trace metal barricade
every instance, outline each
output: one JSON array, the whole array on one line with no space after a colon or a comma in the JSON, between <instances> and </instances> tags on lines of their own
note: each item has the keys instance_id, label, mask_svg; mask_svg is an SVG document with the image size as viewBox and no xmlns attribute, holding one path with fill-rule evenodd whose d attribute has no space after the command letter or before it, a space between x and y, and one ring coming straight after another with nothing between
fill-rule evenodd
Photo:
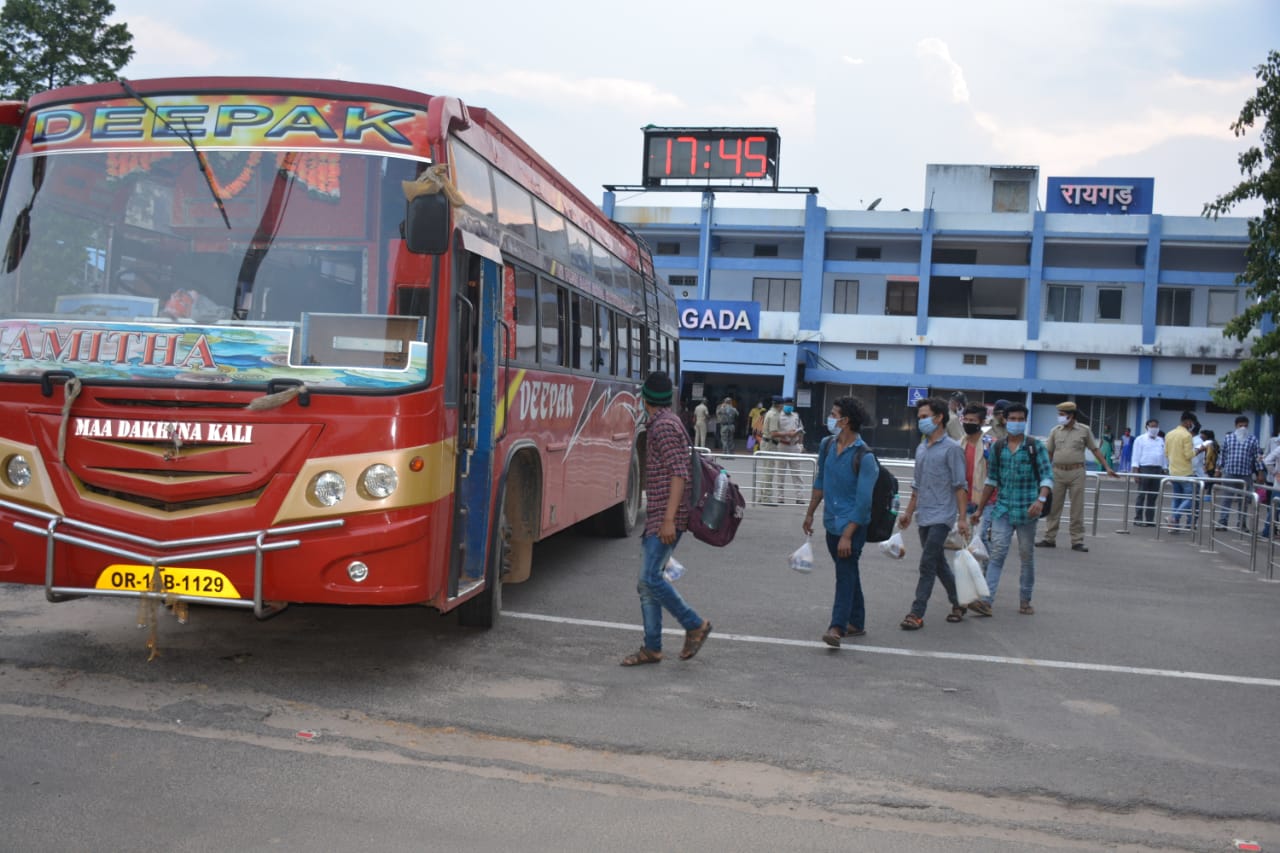
<instances>
[{"instance_id":1,"label":"metal barricade","mask_svg":"<svg viewBox=\"0 0 1280 853\"><path fill-rule=\"evenodd\" d=\"M1255 571L1260 529L1258 523L1261 517L1260 505L1256 491L1240 480L1232 480L1237 486L1216 485L1211 494L1212 498L1205 511L1213 514L1208 530L1209 552L1217 552L1219 545L1225 550L1247 556L1249 571ZM1239 518L1236 536L1230 537L1231 522ZM1249 518L1253 519L1252 528L1246 524ZM1220 503L1223 508L1220 514L1217 508ZM1219 524L1225 519L1228 524ZM1247 542L1241 542L1247 535Z\"/></svg>"},{"instance_id":2,"label":"metal barricade","mask_svg":"<svg viewBox=\"0 0 1280 853\"><path fill-rule=\"evenodd\" d=\"M1280 537L1280 529L1277 529L1277 525L1280 521L1280 495L1276 495L1274 488L1270 505L1270 527L1267 538L1267 556L1266 560L1267 580L1274 580L1277 567L1277 541Z\"/></svg>"},{"instance_id":3,"label":"metal barricade","mask_svg":"<svg viewBox=\"0 0 1280 853\"><path fill-rule=\"evenodd\" d=\"M794 505L805 505L809 503L817 467L818 454L804 454L764 451L748 454L719 454L707 448L698 447L697 451L709 457L726 470L742 492L749 504L761 506ZM878 463L894 472L899 481L899 490L904 507L909 497L915 460L882 459L877 456Z\"/></svg>"},{"instance_id":4,"label":"metal barricade","mask_svg":"<svg viewBox=\"0 0 1280 853\"><path fill-rule=\"evenodd\" d=\"M1202 507L1203 482L1198 478L1191 476L1161 476L1157 491L1155 510L1156 539L1160 541L1167 526L1170 533L1189 532L1192 544L1198 542L1200 514L1198 510ZM1184 512L1188 516L1185 527L1172 524L1172 519L1175 514L1180 514L1176 508L1172 508L1168 517L1164 513L1166 496L1178 482L1192 485L1192 495ZM1175 499L1183 496L1174 491Z\"/></svg>"}]
</instances>

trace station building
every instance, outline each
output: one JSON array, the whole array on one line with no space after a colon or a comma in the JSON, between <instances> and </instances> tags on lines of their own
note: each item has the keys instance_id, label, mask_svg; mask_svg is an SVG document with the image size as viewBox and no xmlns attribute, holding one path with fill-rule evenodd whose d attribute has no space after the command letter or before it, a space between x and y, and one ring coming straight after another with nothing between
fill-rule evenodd
<instances>
[{"instance_id":1,"label":"station building","mask_svg":"<svg viewBox=\"0 0 1280 853\"><path fill-rule=\"evenodd\" d=\"M829 210L819 205L816 188L806 192L803 210L740 206L750 195L705 191L698 207L618 205L612 189L605 193L604 210L642 235L654 250L655 267L670 280L681 310L682 403L690 411L696 396L706 397L712 407L726 395L736 398L741 412L777 393L794 396L812 445L825 433L825 416L834 398L851 393L866 403L872 418L863 436L883 454L908 456L916 445L914 399L964 391L970 402L1023 401L1029 408L1032 434L1046 435L1056 422L1056 403L1071 399L1097 436L1108 426L1118 438L1126 426L1137 436L1149 415L1171 430L1186 409L1224 437L1236 416L1210 402L1210 389L1247 354L1247 344L1223 337L1223 327L1245 304L1247 286L1238 282L1248 241L1247 219L1166 216L1152 212L1153 179L1050 178L1042 210L1038 166L929 165L923 210ZM1271 436L1269 413L1245 412L1260 435Z\"/></svg>"}]
</instances>

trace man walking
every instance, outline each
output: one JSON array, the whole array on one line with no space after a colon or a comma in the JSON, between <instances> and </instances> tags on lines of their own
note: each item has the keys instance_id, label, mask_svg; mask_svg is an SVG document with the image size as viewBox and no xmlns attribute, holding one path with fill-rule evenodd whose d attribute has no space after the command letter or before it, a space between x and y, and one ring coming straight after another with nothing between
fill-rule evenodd
<instances>
[{"instance_id":1,"label":"man walking","mask_svg":"<svg viewBox=\"0 0 1280 853\"><path fill-rule=\"evenodd\" d=\"M953 523L967 543L969 536L969 527L966 512L967 494L963 452L957 442L946 435L947 404L934 396L917 402L918 429L925 438L917 447L910 502L899 518L899 527L905 530L919 507L918 532L922 550L915 598L910 611L899 625L904 630L917 630L923 627L923 618L936 579L941 580L951 605L946 622L961 622L965 608L958 602L954 576L945 558L944 547Z\"/></svg>"},{"instance_id":2,"label":"man walking","mask_svg":"<svg viewBox=\"0 0 1280 853\"><path fill-rule=\"evenodd\" d=\"M685 644L679 658L686 661L696 655L712 630L711 623L701 618L662 574L687 524L688 514L684 493L690 478L690 453L685 428L671 411L672 381L665 372L652 372L646 379L641 394L647 416L646 521L642 539L642 563L637 589L640 599L644 629L644 643L639 650L620 661L623 666L657 663L662 660L662 611L664 606L686 630Z\"/></svg>"},{"instance_id":3,"label":"man walking","mask_svg":"<svg viewBox=\"0 0 1280 853\"><path fill-rule=\"evenodd\" d=\"M1235 418L1235 430L1223 440L1218 460L1219 477L1242 480L1241 489L1248 490L1253 483L1263 483L1262 476L1265 469L1260 459L1260 446L1257 439L1248 429L1249 423L1248 418L1242 415ZM1223 498L1217 529L1227 530L1229 515L1239 501L1241 506L1239 528L1243 533L1248 531L1243 497L1228 495Z\"/></svg>"},{"instance_id":4,"label":"man walking","mask_svg":"<svg viewBox=\"0 0 1280 853\"><path fill-rule=\"evenodd\" d=\"M1090 549L1084 544L1084 511L1085 475L1084 450L1089 449L1109 476L1118 477L1109 462L1102 457L1098 443L1087 426L1077 423L1077 405L1070 400L1057 404L1058 424L1051 432L1045 445L1052 463L1055 488L1044 539L1036 543L1036 547L1055 547L1061 514L1069 496L1071 505L1069 531L1073 551L1086 552Z\"/></svg>"},{"instance_id":5,"label":"man walking","mask_svg":"<svg viewBox=\"0 0 1280 853\"><path fill-rule=\"evenodd\" d=\"M734 443L737 419L739 414L731 397L725 397L723 401L717 408L716 415L719 432L720 445L723 452L731 454L734 450Z\"/></svg>"},{"instance_id":6,"label":"man walking","mask_svg":"<svg viewBox=\"0 0 1280 853\"><path fill-rule=\"evenodd\" d=\"M1156 495L1159 485L1159 475L1163 475L1165 462L1165 441L1159 434L1160 430L1158 420L1151 418L1146 423L1144 433L1134 439L1132 461L1134 470L1140 474L1147 475L1139 479L1139 492L1136 500L1134 522L1136 526L1149 527L1154 526Z\"/></svg>"},{"instance_id":7,"label":"man walking","mask_svg":"<svg viewBox=\"0 0 1280 853\"><path fill-rule=\"evenodd\" d=\"M803 454L804 428L799 415L795 413L793 398L789 396L782 399L782 410L777 422L777 428L772 435L776 451L780 453L795 454ZM777 464L775 487L780 495L782 503L806 503L803 467L800 462L784 460Z\"/></svg>"},{"instance_id":8,"label":"man walking","mask_svg":"<svg viewBox=\"0 0 1280 853\"><path fill-rule=\"evenodd\" d=\"M988 468L987 454L981 430L986 413L985 407L980 404L968 404L961 416L962 434L960 445L964 454L967 495L965 517L974 515L982 496Z\"/></svg>"},{"instance_id":9,"label":"man walking","mask_svg":"<svg viewBox=\"0 0 1280 853\"><path fill-rule=\"evenodd\" d=\"M1189 478L1185 481L1175 480L1171 482L1174 497L1171 505L1170 532L1175 534L1190 530L1192 518L1192 498L1195 484L1189 480L1194 474L1193 461L1196 454L1192 433L1196 423L1195 412L1185 411L1181 414L1179 426L1169 432L1165 438L1166 467L1171 477Z\"/></svg>"},{"instance_id":10,"label":"man walking","mask_svg":"<svg viewBox=\"0 0 1280 853\"><path fill-rule=\"evenodd\" d=\"M860 579L859 558L866 541L867 527L870 521L872 495L880 465L871 453L864 451L855 476L854 462L860 448L866 448L859 433L867 418L866 410L856 398L844 395L834 401L827 419L827 427L832 437L823 439L808 509L802 527L806 535L812 535L814 515L819 502L824 504L823 526L825 531L827 548L835 564L835 594L829 626L821 639L830 646L839 647L844 637L865 635L865 603Z\"/></svg>"},{"instance_id":11,"label":"man walking","mask_svg":"<svg viewBox=\"0 0 1280 853\"><path fill-rule=\"evenodd\" d=\"M694 428L695 434L695 446L700 447L707 447L707 424L710 413L705 397L698 402L694 410L695 422Z\"/></svg>"},{"instance_id":12,"label":"man walking","mask_svg":"<svg viewBox=\"0 0 1280 853\"><path fill-rule=\"evenodd\" d=\"M1033 615L1032 597L1034 582L1034 539L1037 522L1043 511L1054 483L1050 460L1043 444L1025 435L1027 410L1021 403L1010 404L1007 414L1008 437L993 445L983 495L973 520L982 520L988 498L994 493L996 497L994 508L990 512L992 530L989 561L986 570L986 579L990 594L984 600L967 605L978 616L989 616L1013 535L1017 535L1021 565L1019 602L1019 614Z\"/></svg>"}]
</instances>

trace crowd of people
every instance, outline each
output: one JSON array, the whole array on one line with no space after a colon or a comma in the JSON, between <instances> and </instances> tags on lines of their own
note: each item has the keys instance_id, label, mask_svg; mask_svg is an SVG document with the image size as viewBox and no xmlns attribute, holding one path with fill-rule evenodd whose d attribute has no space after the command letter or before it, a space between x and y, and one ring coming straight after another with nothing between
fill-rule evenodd
<instances>
[{"instance_id":1,"label":"crowd of people","mask_svg":"<svg viewBox=\"0 0 1280 853\"><path fill-rule=\"evenodd\" d=\"M1187 410L1166 436L1156 418L1148 420L1144 434L1129 441L1126 429L1118 453L1111 431L1105 428L1101 444L1086 425L1078 422L1075 402L1058 403L1058 423L1043 442L1027 434L1028 410L1022 403L996 400L989 419L985 404L969 404L959 391L946 400L931 396L916 403L917 426L921 439L916 449L909 502L897 517L899 535L915 522L920 548L915 596L898 626L907 631L921 630L936 583L940 583L947 598L946 622L957 623L967 615L991 618L1004 566L1016 534L1020 566L1017 613L1034 615L1035 548L1054 548L1063 510L1070 504L1069 531L1072 551L1088 552L1084 539L1084 492L1087 452L1110 478L1118 476L1115 466L1141 474L1134 524L1153 526L1160 477L1175 476L1169 526L1176 533L1200 523L1193 478L1238 480L1259 486L1258 500L1269 505L1280 455L1280 431L1263 446L1249 430L1248 417L1236 417L1235 428L1221 443ZM834 564L835 587L830 621L820 639L831 647L866 633L866 609L859 569L879 466L874 454L864 452L861 465L854 465L869 418L865 405L851 395L834 400L825 421L828 433L811 485L802 530L811 537L819 508L827 550ZM661 661L661 610L668 609L687 631L682 660L695 656L710 633L712 624L696 614L661 572L688 522L680 500L689 472L687 433L670 409L670 378L652 373L641 394L649 413L648 504L639 590L645 627L645 645L621 661L627 666ZM804 429L789 397L777 397L767 409L763 403L750 412L751 438L765 450L803 452ZM976 541L988 557L983 572L988 594L962 602L946 549L974 547ZM1239 489L1222 499L1217 526L1224 529L1235 514L1243 530L1247 516L1235 510ZM772 468L758 488L758 503L767 503L783 486ZM704 439L709 412L703 400L695 411L695 439ZM716 412L730 408L736 421L737 411L727 397ZM1271 534L1271 517L1265 513L1264 537ZM1036 540L1040 520L1047 521L1042 539Z\"/></svg>"}]
</instances>

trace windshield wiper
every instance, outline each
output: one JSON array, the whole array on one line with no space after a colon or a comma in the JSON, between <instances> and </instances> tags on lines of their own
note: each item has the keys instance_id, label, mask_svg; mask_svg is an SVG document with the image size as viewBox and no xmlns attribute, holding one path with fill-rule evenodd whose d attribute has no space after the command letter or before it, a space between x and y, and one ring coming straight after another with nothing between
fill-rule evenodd
<instances>
[{"instance_id":1,"label":"windshield wiper","mask_svg":"<svg viewBox=\"0 0 1280 853\"><path fill-rule=\"evenodd\" d=\"M191 149L195 155L200 169L223 220L229 230L232 228L223 200L219 194L203 152L199 148L183 122L183 129L179 130L163 116L133 88L127 79L119 78L119 82L126 93L140 104L167 128L186 143Z\"/></svg>"}]
</instances>

